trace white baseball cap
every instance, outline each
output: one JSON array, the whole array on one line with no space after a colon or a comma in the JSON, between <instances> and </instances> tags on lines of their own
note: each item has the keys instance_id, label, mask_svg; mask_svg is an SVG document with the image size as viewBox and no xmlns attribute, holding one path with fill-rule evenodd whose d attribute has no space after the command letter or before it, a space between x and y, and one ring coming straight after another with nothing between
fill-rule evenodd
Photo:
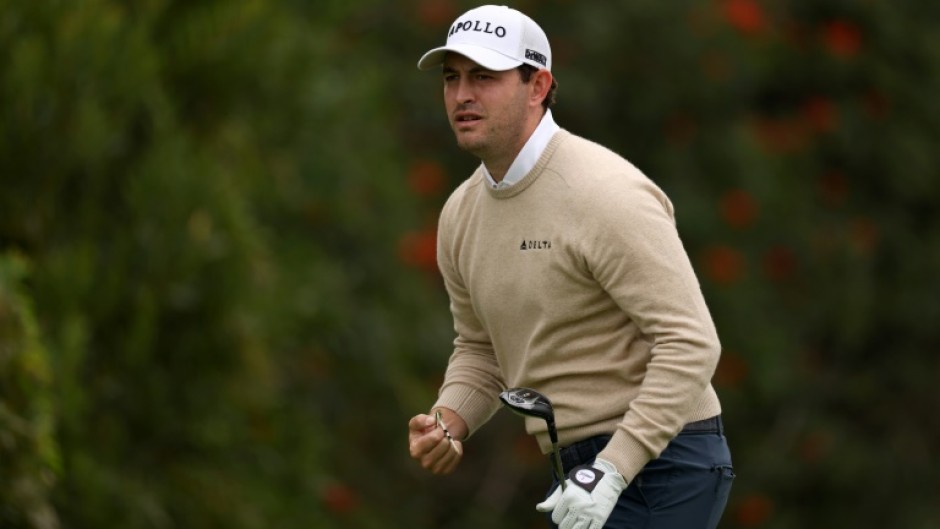
<instances>
[{"instance_id":1,"label":"white baseball cap","mask_svg":"<svg viewBox=\"0 0 940 529\"><path fill-rule=\"evenodd\" d=\"M458 17L449 30L447 41L445 46L432 49L423 55L418 62L418 69L427 70L443 64L446 53L451 52L463 55L489 70L502 71L513 69L524 63L542 69L551 70L551 49L544 31L527 15L506 6L485 5L471 10Z\"/></svg>"}]
</instances>

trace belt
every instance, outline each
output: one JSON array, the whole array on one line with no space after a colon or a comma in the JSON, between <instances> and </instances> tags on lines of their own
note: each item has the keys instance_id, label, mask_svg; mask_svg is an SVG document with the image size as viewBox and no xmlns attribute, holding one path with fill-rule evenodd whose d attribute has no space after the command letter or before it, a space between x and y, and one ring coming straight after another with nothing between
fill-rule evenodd
<instances>
[{"instance_id":1,"label":"belt","mask_svg":"<svg viewBox=\"0 0 940 529\"><path fill-rule=\"evenodd\" d=\"M560 454L564 473L566 476L572 468L592 461L611 439L611 435L601 435L586 439L560 449ZM687 423L679 433L723 433L723 426L720 415L709 418Z\"/></svg>"},{"instance_id":2,"label":"belt","mask_svg":"<svg viewBox=\"0 0 940 529\"><path fill-rule=\"evenodd\" d=\"M680 433L698 432L699 433L722 433L723 427L720 414L713 417L688 423L684 426Z\"/></svg>"}]
</instances>

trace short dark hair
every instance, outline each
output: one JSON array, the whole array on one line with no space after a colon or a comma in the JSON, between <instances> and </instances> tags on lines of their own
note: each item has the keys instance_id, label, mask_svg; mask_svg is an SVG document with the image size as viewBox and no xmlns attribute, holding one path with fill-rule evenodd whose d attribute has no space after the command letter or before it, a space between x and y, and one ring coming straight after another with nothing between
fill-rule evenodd
<instances>
[{"instance_id":1,"label":"short dark hair","mask_svg":"<svg viewBox=\"0 0 940 529\"><path fill-rule=\"evenodd\" d=\"M543 109L547 111L556 101L556 96L557 82L553 75L552 83L548 92L542 103ZM518 68L523 83L529 83L532 77L539 69L529 64L521 64Z\"/></svg>"}]
</instances>

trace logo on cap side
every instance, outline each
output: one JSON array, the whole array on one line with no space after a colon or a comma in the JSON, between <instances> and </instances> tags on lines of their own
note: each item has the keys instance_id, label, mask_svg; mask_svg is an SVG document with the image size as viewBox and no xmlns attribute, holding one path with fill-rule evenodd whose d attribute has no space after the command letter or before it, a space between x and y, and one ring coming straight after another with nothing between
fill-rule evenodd
<instances>
[{"instance_id":1,"label":"logo on cap side","mask_svg":"<svg viewBox=\"0 0 940 529\"><path fill-rule=\"evenodd\" d=\"M534 50L526 49L525 54L525 58L539 63L547 67L547 60L546 56Z\"/></svg>"},{"instance_id":2,"label":"logo on cap side","mask_svg":"<svg viewBox=\"0 0 940 529\"><path fill-rule=\"evenodd\" d=\"M482 22L478 20L469 20L461 22L459 21L455 23L448 34L448 38L461 31L467 31L480 32L488 34L493 34L497 37L502 38L506 36L507 30L502 26L495 26L495 28L491 28L492 24L491 22ZM481 27L481 23L485 23L485 27Z\"/></svg>"}]
</instances>

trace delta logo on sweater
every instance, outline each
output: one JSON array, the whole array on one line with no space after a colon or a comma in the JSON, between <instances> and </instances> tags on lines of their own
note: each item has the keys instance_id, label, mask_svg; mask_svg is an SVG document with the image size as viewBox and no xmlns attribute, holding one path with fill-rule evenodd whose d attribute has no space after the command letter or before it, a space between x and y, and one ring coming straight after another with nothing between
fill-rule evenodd
<instances>
[{"instance_id":1,"label":"delta logo on sweater","mask_svg":"<svg viewBox=\"0 0 940 529\"><path fill-rule=\"evenodd\" d=\"M520 250L526 251L529 250L546 250L551 249L551 241L543 240L523 240L520 246Z\"/></svg>"}]
</instances>

